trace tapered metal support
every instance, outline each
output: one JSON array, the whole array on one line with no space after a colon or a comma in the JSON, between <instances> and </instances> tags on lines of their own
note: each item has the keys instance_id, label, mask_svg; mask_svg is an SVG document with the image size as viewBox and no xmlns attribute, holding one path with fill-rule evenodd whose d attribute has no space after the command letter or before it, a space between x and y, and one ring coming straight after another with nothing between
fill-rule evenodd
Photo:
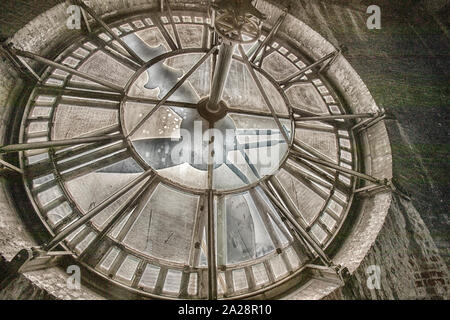
<instances>
[{"instance_id":1,"label":"tapered metal support","mask_svg":"<svg viewBox=\"0 0 450 320\"><path fill-rule=\"evenodd\" d=\"M306 160L325 167L335 170L342 173L348 174L355 177L380 185L387 185L388 181L379 179L363 173L357 172L357 171L342 167L334 163L325 160L310 156L303 152L294 150L290 150L291 154L294 158L298 158Z\"/></svg>"},{"instance_id":2,"label":"tapered metal support","mask_svg":"<svg viewBox=\"0 0 450 320\"><path fill-rule=\"evenodd\" d=\"M20 174L23 174L23 170L5 161L1 159L0 160L0 166L5 167L16 172Z\"/></svg>"},{"instance_id":3,"label":"tapered metal support","mask_svg":"<svg viewBox=\"0 0 450 320\"><path fill-rule=\"evenodd\" d=\"M22 59L21 59L12 51L12 47L6 43L4 43L6 42L0 43L0 54L10 61L14 68L21 74L34 80L39 84L41 83L41 78L31 67L27 62Z\"/></svg>"},{"instance_id":4,"label":"tapered metal support","mask_svg":"<svg viewBox=\"0 0 450 320\"><path fill-rule=\"evenodd\" d=\"M105 200L87 213L81 218L71 224L54 237L50 242L43 246L43 251L49 251L55 247L73 232L86 223L92 219L117 200L140 183L146 179L153 174L153 170L148 170L129 183L121 189Z\"/></svg>"},{"instance_id":5,"label":"tapered metal support","mask_svg":"<svg viewBox=\"0 0 450 320\"><path fill-rule=\"evenodd\" d=\"M72 139L62 140L58 140L42 142L27 143L19 144L14 144L0 147L0 154L5 153L19 152L21 151L42 149L60 147L70 146L82 144L99 142L104 141L113 141L118 140L123 138L123 134L117 134L113 135L109 135L93 137L76 138Z\"/></svg>"},{"instance_id":6,"label":"tapered metal support","mask_svg":"<svg viewBox=\"0 0 450 320\"><path fill-rule=\"evenodd\" d=\"M280 27L286 18L287 14L288 14L288 10L286 9L281 15L278 19L275 24L272 28L268 35L260 44L251 56L251 60L250 58L251 63L255 63L257 58L259 57L258 62L259 66L261 66L265 55L266 54L267 46L277 33Z\"/></svg>"},{"instance_id":7,"label":"tapered metal support","mask_svg":"<svg viewBox=\"0 0 450 320\"><path fill-rule=\"evenodd\" d=\"M208 296L209 300L217 300L217 269L216 248L215 229L214 198L214 194L211 189L208 193L208 224L207 222L208 234L207 236L208 240Z\"/></svg>"},{"instance_id":8,"label":"tapered metal support","mask_svg":"<svg viewBox=\"0 0 450 320\"><path fill-rule=\"evenodd\" d=\"M330 115L318 116L302 117L296 118L294 119L298 122L307 121L321 121L342 120L351 120L368 118L372 118L376 117L376 113L367 113L365 114L356 114Z\"/></svg>"},{"instance_id":9,"label":"tapered metal support","mask_svg":"<svg viewBox=\"0 0 450 320\"><path fill-rule=\"evenodd\" d=\"M285 129L280 121L278 116L260 80L247 57L243 47L239 44L239 51L247 68L259 90L277 125L287 145L290 145L290 139Z\"/></svg>"},{"instance_id":10,"label":"tapered metal support","mask_svg":"<svg viewBox=\"0 0 450 320\"><path fill-rule=\"evenodd\" d=\"M160 106L164 105L177 90L185 83L187 79L191 77L194 72L217 50L217 47L213 47L177 82L173 88L168 92L150 112L146 114L140 122L128 133L127 138L134 135L154 113L158 110Z\"/></svg>"},{"instance_id":11,"label":"tapered metal support","mask_svg":"<svg viewBox=\"0 0 450 320\"><path fill-rule=\"evenodd\" d=\"M213 180L214 168L214 137L211 130L210 133L208 151L208 186L207 199L208 203L207 230L207 243L208 251L207 255L208 261L208 298L211 300L217 300L217 269L216 246L216 234L215 219L214 196L213 186L214 178ZM210 130L214 128L214 123L210 121L209 126Z\"/></svg>"},{"instance_id":12,"label":"tapered metal support","mask_svg":"<svg viewBox=\"0 0 450 320\"><path fill-rule=\"evenodd\" d=\"M322 261L326 266L332 266L333 264L329 257L325 253L321 247L316 243L308 233L298 222L284 205L280 201L273 193L269 186L264 183L261 183L260 186L269 199L271 201L281 214L283 218L287 220L293 226L295 230L301 237L318 255Z\"/></svg>"},{"instance_id":13,"label":"tapered metal support","mask_svg":"<svg viewBox=\"0 0 450 320\"><path fill-rule=\"evenodd\" d=\"M58 69L83 78L97 83L120 93L123 93L123 88L116 84L106 80L101 79L95 76L79 71L75 69L48 59L33 53L13 48L10 49L12 54L26 58L32 59L40 63L42 63L54 68Z\"/></svg>"},{"instance_id":14,"label":"tapered metal support","mask_svg":"<svg viewBox=\"0 0 450 320\"><path fill-rule=\"evenodd\" d=\"M95 20L106 32L124 48L127 52L139 65L143 65L145 62L126 44L108 25L89 7L82 1L80 0L73 0L75 4L79 6Z\"/></svg>"},{"instance_id":15,"label":"tapered metal support","mask_svg":"<svg viewBox=\"0 0 450 320\"><path fill-rule=\"evenodd\" d=\"M334 58L341 53L339 52L341 51L335 51L331 53L330 53L316 61L308 66L305 67L294 74L285 79L280 82L280 85L286 85L293 80L302 76L308 71L320 65L326 61Z\"/></svg>"},{"instance_id":16,"label":"tapered metal support","mask_svg":"<svg viewBox=\"0 0 450 320\"><path fill-rule=\"evenodd\" d=\"M215 69L211 92L208 103L206 107L207 111L212 113L216 113L220 111L219 103L222 98L224 90L231 66L234 50L235 52L236 45L234 44L223 43L220 47L219 54Z\"/></svg>"}]
</instances>

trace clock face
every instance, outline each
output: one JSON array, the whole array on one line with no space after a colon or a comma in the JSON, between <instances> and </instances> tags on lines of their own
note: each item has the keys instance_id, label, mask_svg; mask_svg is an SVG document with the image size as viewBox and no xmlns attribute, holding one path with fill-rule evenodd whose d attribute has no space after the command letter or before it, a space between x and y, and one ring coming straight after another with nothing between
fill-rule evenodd
<instances>
[{"instance_id":1,"label":"clock face","mask_svg":"<svg viewBox=\"0 0 450 320\"><path fill-rule=\"evenodd\" d=\"M341 115L347 111L330 83L314 69L290 80L312 61L280 36L273 37L259 54L257 49L268 34L264 29L258 41L242 45L246 56L250 57L252 70L247 69L246 58L236 49L222 98L227 107L227 115L212 125L199 114L196 106L210 94L216 55L211 52L211 21L203 12L174 12L172 17L156 14L135 16L110 24L111 29L145 62L142 66L131 58L119 43L101 30L89 37L81 37L54 60L88 75L90 79L51 66L45 71L43 84L34 89L23 118L20 142L30 143L100 137L87 143L21 152L21 159L27 191L39 217L52 235L58 234L75 221L94 212L94 217L67 236L62 244L77 256L77 260L100 277L140 295L153 297L203 299L208 297L207 278L209 268L216 268L208 262L208 233L214 233L217 269L217 289L219 298L239 298L270 290L301 273L303 267L317 257L316 252L297 237L267 193L267 185L290 210L296 220L322 250L327 248L339 232L352 202L353 180L350 176L291 155L293 150L350 169L357 169L356 143L345 121L299 121L300 116ZM212 212L214 224L208 231L208 211ZM186 81L175 90L171 90L184 76ZM258 87L252 73L256 75L263 90ZM273 113L265 97L273 107Z\"/></svg>"}]
</instances>

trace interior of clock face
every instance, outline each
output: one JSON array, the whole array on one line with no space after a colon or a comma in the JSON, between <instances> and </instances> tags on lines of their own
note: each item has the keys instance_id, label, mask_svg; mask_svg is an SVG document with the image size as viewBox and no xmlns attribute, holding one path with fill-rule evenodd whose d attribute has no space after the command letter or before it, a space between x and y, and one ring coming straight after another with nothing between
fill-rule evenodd
<instances>
[{"instance_id":1,"label":"interior of clock face","mask_svg":"<svg viewBox=\"0 0 450 320\"><path fill-rule=\"evenodd\" d=\"M107 34L100 31L92 38L81 38L54 60L105 81L103 85L50 66L45 73L45 87L35 87L25 114L21 140L25 143L81 138L94 135L108 137L101 141L64 147L26 151L22 155L22 166L28 173L26 183L30 198L49 232L56 234L81 217L102 206L101 212L66 238L63 245L76 254L78 260L97 275L143 296L202 299L208 296L206 282L209 268L216 268L218 298L237 298L271 288L299 274L304 266L318 257L312 249L294 235L261 185L270 184L279 198L295 210L297 220L322 249L329 246L341 228L351 204L354 181L350 176L320 166L313 162L292 157L290 151L294 149L350 169L357 167L354 138L347 127L340 121L296 121L292 108L307 115L338 115L346 112L337 95L326 79L312 70L286 85L281 83L309 64L310 60L281 37L274 37L253 61L251 73L240 50L235 50L222 98L227 107L227 115L212 123L198 112L197 107L210 93L218 53L211 53L211 21L203 12L173 12L172 16L156 14L136 16L110 24L113 30L146 63L143 68L127 57L118 43ZM246 56L251 57L268 34L264 30L260 38L242 46ZM208 262L208 233L214 234L216 267ZM185 75L187 80L164 101L165 97ZM208 230L208 210L214 214L214 226ZM263 89L263 94L252 76L254 71ZM189 75L190 70L203 58L202 63ZM266 96L274 110L268 107ZM111 195L118 195L110 203Z\"/></svg>"}]
</instances>

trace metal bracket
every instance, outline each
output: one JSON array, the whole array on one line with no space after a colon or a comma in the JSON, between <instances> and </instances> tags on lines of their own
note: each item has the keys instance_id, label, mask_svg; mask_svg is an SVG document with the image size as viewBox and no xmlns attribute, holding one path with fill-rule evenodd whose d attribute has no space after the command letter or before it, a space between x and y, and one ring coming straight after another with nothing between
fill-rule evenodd
<instances>
[{"instance_id":1,"label":"metal bracket","mask_svg":"<svg viewBox=\"0 0 450 320\"><path fill-rule=\"evenodd\" d=\"M12 171L19 174L23 174L24 173L23 170L1 159L0 160L0 167L1 169L6 168L7 170Z\"/></svg>"},{"instance_id":2,"label":"metal bracket","mask_svg":"<svg viewBox=\"0 0 450 320\"><path fill-rule=\"evenodd\" d=\"M61 257L70 255L74 255L72 252L64 251L45 251L38 247L33 247L30 249L24 249L19 252L11 261L12 271L17 273L21 273L39 270L50 268L57 265Z\"/></svg>"},{"instance_id":3,"label":"metal bracket","mask_svg":"<svg viewBox=\"0 0 450 320\"><path fill-rule=\"evenodd\" d=\"M328 71L328 70L334 62L335 63L338 58L345 52L347 52L347 47L345 46L341 46L336 52L334 56L325 64L319 69L319 73L322 73Z\"/></svg>"},{"instance_id":4,"label":"metal bracket","mask_svg":"<svg viewBox=\"0 0 450 320\"><path fill-rule=\"evenodd\" d=\"M357 195L361 197L364 197L371 196L378 193L386 191L395 191L395 188L391 180L387 179L383 179L385 180L380 180L380 184L372 184L355 190L355 195Z\"/></svg>"},{"instance_id":5,"label":"metal bracket","mask_svg":"<svg viewBox=\"0 0 450 320\"><path fill-rule=\"evenodd\" d=\"M305 266L307 271L312 278L327 282L340 286L344 285L348 281L350 277L350 273L347 267L340 266L342 265L328 267L319 265L309 264Z\"/></svg>"},{"instance_id":6,"label":"metal bracket","mask_svg":"<svg viewBox=\"0 0 450 320\"><path fill-rule=\"evenodd\" d=\"M39 270L46 269L53 267L59 264L60 259L64 256L73 255L73 252L61 251L48 252L43 250L39 247L31 247L33 248L24 249L20 250L9 263L7 272L4 276L0 278L0 288L4 288L9 283L18 275L22 273Z\"/></svg>"},{"instance_id":7,"label":"metal bracket","mask_svg":"<svg viewBox=\"0 0 450 320\"><path fill-rule=\"evenodd\" d=\"M0 38L0 55L4 56L3 61L8 60L17 72L27 80L31 80L37 82L37 84L41 84L41 77L32 69L30 65L23 60L18 57L13 51L13 44L10 39L4 38Z\"/></svg>"},{"instance_id":8,"label":"metal bracket","mask_svg":"<svg viewBox=\"0 0 450 320\"><path fill-rule=\"evenodd\" d=\"M396 120L395 116L389 111L383 108L382 110L377 113L375 117L364 120L358 123L351 128L352 131L356 134L358 134L365 130L369 129L370 128L379 122L386 119L387 120Z\"/></svg>"}]
</instances>

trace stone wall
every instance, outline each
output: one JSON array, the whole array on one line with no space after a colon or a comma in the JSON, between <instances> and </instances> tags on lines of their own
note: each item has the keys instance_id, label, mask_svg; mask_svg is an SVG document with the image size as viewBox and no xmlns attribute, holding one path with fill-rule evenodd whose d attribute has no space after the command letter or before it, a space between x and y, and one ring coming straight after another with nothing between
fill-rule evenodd
<instances>
[{"instance_id":1,"label":"stone wall","mask_svg":"<svg viewBox=\"0 0 450 320\"><path fill-rule=\"evenodd\" d=\"M448 270L428 230L418 212L411 202L395 194L393 202L383 228L370 252L359 266L345 286L340 288L328 296L327 299L433 299L450 299ZM367 284L371 266L380 266L380 289L370 289Z\"/></svg>"}]
</instances>

